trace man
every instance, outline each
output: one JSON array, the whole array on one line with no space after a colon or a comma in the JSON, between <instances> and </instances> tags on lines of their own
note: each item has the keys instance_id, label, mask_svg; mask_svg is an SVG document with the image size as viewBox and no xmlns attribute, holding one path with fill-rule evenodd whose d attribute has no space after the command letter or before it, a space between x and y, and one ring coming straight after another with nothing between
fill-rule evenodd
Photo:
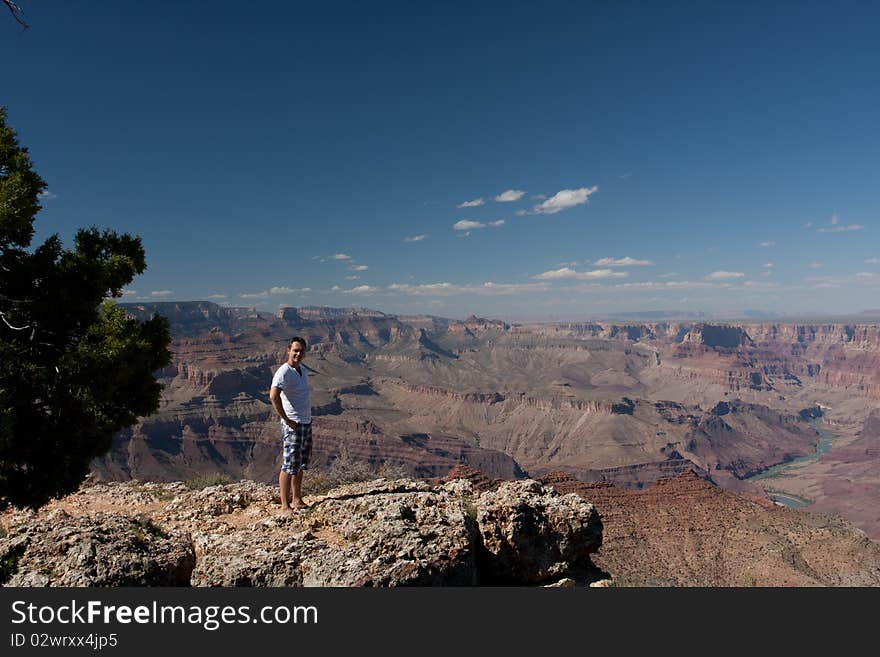
<instances>
[{"instance_id":1,"label":"man","mask_svg":"<svg viewBox=\"0 0 880 657\"><path fill-rule=\"evenodd\" d=\"M276 372L273 378L270 391L270 401L281 419L283 451L283 462L279 477L281 504L282 515L292 515L295 510L308 508L302 497L302 483L304 471L307 467L311 455L312 439L310 401L307 372L301 365L307 349L306 339L296 336L289 341L287 361ZM292 483L292 501L289 502Z\"/></svg>"}]
</instances>

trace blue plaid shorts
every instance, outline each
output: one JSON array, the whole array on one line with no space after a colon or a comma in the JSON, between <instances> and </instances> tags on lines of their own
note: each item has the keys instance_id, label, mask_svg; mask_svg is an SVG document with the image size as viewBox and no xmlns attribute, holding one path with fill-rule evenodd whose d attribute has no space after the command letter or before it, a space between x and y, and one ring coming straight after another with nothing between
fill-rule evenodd
<instances>
[{"instance_id":1,"label":"blue plaid shorts","mask_svg":"<svg viewBox=\"0 0 880 657\"><path fill-rule=\"evenodd\" d=\"M312 448L312 429L311 424L298 424L296 430L292 429L282 420L281 424L282 430L283 458L282 471L295 476L299 470L306 470L310 459Z\"/></svg>"}]
</instances>

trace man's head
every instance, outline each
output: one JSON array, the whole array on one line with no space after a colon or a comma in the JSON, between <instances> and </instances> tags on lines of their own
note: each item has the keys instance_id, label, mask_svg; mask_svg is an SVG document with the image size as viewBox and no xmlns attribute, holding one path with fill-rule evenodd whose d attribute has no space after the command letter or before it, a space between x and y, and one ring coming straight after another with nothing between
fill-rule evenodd
<instances>
[{"instance_id":1,"label":"man's head","mask_svg":"<svg viewBox=\"0 0 880 657\"><path fill-rule=\"evenodd\" d=\"M307 343L305 339L298 336L296 336L289 341L288 350L288 364L293 367L299 364L303 359L307 350Z\"/></svg>"}]
</instances>

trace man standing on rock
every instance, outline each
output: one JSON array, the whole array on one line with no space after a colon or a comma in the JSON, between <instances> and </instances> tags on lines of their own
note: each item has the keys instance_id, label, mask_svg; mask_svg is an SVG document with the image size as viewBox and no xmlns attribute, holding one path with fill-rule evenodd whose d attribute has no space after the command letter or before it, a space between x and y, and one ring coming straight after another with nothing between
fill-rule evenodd
<instances>
[{"instance_id":1,"label":"man standing on rock","mask_svg":"<svg viewBox=\"0 0 880 657\"><path fill-rule=\"evenodd\" d=\"M293 337L289 343L287 360L276 372L273 378L270 391L270 401L281 419L283 451L283 462L279 476L282 515L291 515L295 510L308 508L302 497L302 483L304 471L308 467L312 446L312 434L310 400L307 372L301 365L307 349L306 340L300 337ZM289 502L292 482L292 502Z\"/></svg>"}]
</instances>

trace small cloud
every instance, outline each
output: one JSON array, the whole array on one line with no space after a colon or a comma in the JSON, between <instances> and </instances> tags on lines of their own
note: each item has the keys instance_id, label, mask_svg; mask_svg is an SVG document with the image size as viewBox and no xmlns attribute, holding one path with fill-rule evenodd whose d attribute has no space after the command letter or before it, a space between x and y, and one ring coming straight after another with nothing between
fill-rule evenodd
<instances>
[{"instance_id":1,"label":"small cloud","mask_svg":"<svg viewBox=\"0 0 880 657\"><path fill-rule=\"evenodd\" d=\"M880 264L880 259L876 258L868 258L864 260L865 265L866 264Z\"/></svg>"},{"instance_id":2,"label":"small cloud","mask_svg":"<svg viewBox=\"0 0 880 657\"><path fill-rule=\"evenodd\" d=\"M831 233L857 231L860 230L864 227L859 224L852 224L846 225L840 224L839 218L836 214L831 217L829 224L818 229L817 232L822 233Z\"/></svg>"},{"instance_id":3,"label":"small cloud","mask_svg":"<svg viewBox=\"0 0 880 657\"><path fill-rule=\"evenodd\" d=\"M716 271L707 275L704 279L710 281L736 279L742 278L746 275L742 272Z\"/></svg>"},{"instance_id":4,"label":"small cloud","mask_svg":"<svg viewBox=\"0 0 880 657\"><path fill-rule=\"evenodd\" d=\"M293 288L281 286L276 286L268 289L268 294L274 295L281 294L287 294L306 293L312 290L309 288Z\"/></svg>"},{"instance_id":5,"label":"small cloud","mask_svg":"<svg viewBox=\"0 0 880 657\"><path fill-rule=\"evenodd\" d=\"M628 172L619 176L619 178L625 180L631 177L632 176L632 172Z\"/></svg>"},{"instance_id":6,"label":"small cloud","mask_svg":"<svg viewBox=\"0 0 880 657\"><path fill-rule=\"evenodd\" d=\"M658 278L664 278L662 279L668 278L672 278L680 275L679 273L675 272L668 272L670 273L666 273L658 275Z\"/></svg>"},{"instance_id":7,"label":"small cloud","mask_svg":"<svg viewBox=\"0 0 880 657\"><path fill-rule=\"evenodd\" d=\"M762 248L768 248L773 246L776 244L775 241L764 241L759 243Z\"/></svg>"},{"instance_id":8,"label":"small cloud","mask_svg":"<svg viewBox=\"0 0 880 657\"><path fill-rule=\"evenodd\" d=\"M762 265L763 268L774 268L775 266L776 265L772 262L767 262Z\"/></svg>"},{"instance_id":9,"label":"small cloud","mask_svg":"<svg viewBox=\"0 0 880 657\"><path fill-rule=\"evenodd\" d=\"M263 299L268 297L269 295L268 291L264 291L256 293L243 293L239 296L244 299Z\"/></svg>"},{"instance_id":10,"label":"small cloud","mask_svg":"<svg viewBox=\"0 0 880 657\"><path fill-rule=\"evenodd\" d=\"M213 294L208 296L208 299L226 299L228 295L222 294Z\"/></svg>"},{"instance_id":11,"label":"small cloud","mask_svg":"<svg viewBox=\"0 0 880 657\"><path fill-rule=\"evenodd\" d=\"M860 272L855 274L855 277L859 280L866 280L871 281L880 280L880 275L876 272Z\"/></svg>"},{"instance_id":12,"label":"small cloud","mask_svg":"<svg viewBox=\"0 0 880 657\"><path fill-rule=\"evenodd\" d=\"M808 267L811 269L818 269L824 266L822 262L815 261L810 263L809 262Z\"/></svg>"},{"instance_id":13,"label":"small cloud","mask_svg":"<svg viewBox=\"0 0 880 657\"><path fill-rule=\"evenodd\" d=\"M833 225L829 227L825 227L819 228L817 232L822 233L831 233L846 232L862 230L863 226L859 224L851 224L847 225Z\"/></svg>"},{"instance_id":14,"label":"small cloud","mask_svg":"<svg viewBox=\"0 0 880 657\"><path fill-rule=\"evenodd\" d=\"M358 280L360 277L357 275L350 275L345 277L346 280Z\"/></svg>"},{"instance_id":15,"label":"small cloud","mask_svg":"<svg viewBox=\"0 0 880 657\"><path fill-rule=\"evenodd\" d=\"M366 265L352 265L348 268L353 271L366 271L370 268Z\"/></svg>"},{"instance_id":16,"label":"small cloud","mask_svg":"<svg viewBox=\"0 0 880 657\"><path fill-rule=\"evenodd\" d=\"M343 253L337 253L330 257L334 260L338 260L341 261L350 260L351 256L348 255Z\"/></svg>"},{"instance_id":17,"label":"small cloud","mask_svg":"<svg viewBox=\"0 0 880 657\"><path fill-rule=\"evenodd\" d=\"M38 199L42 201L47 200L52 200L58 198L57 194L54 193L47 189L43 191L38 194Z\"/></svg>"},{"instance_id":18,"label":"small cloud","mask_svg":"<svg viewBox=\"0 0 880 657\"><path fill-rule=\"evenodd\" d=\"M485 228L486 227L499 227L505 224L504 220L498 220L487 223L489 224L470 220L460 220L453 225L453 230L460 231L467 231Z\"/></svg>"},{"instance_id":19,"label":"small cloud","mask_svg":"<svg viewBox=\"0 0 880 657\"><path fill-rule=\"evenodd\" d=\"M808 229L813 227L813 222L807 222L801 227Z\"/></svg>"},{"instance_id":20,"label":"small cloud","mask_svg":"<svg viewBox=\"0 0 880 657\"><path fill-rule=\"evenodd\" d=\"M136 290L128 289L123 289L122 292L122 297L136 296L139 294Z\"/></svg>"},{"instance_id":21,"label":"small cloud","mask_svg":"<svg viewBox=\"0 0 880 657\"><path fill-rule=\"evenodd\" d=\"M541 214L554 214L566 209L587 203L590 195L598 191L598 187L594 186L586 189L586 187L573 190L565 189L558 192L553 196L540 204L534 207L534 211Z\"/></svg>"},{"instance_id":22,"label":"small cloud","mask_svg":"<svg viewBox=\"0 0 880 657\"><path fill-rule=\"evenodd\" d=\"M150 293L152 297L165 297L174 295L174 292L170 290L157 290Z\"/></svg>"},{"instance_id":23,"label":"small cloud","mask_svg":"<svg viewBox=\"0 0 880 657\"><path fill-rule=\"evenodd\" d=\"M518 216L525 216L529 214L529 212L528 211L524 209L519 209L521 210L517 210L515 214Z\"/></svg>"},{"instance_id":24,"label":"small cloud","mask_svg":"<svg viewBox=\"0 0 880 657\"><path fill-rule=\"evenodd\" d=\"M460 220L453 225L453 230L462 231L467 231L484 228L486 226L483 223L470 220Z\"/></svg>"},{"instance_id":25,"label":"small cloud","mask_svg":"<svg viewBox=\"0 0 880 657\"><path fill-rule=\"evenodd\" d=\"M379 288L367 285L361 285L345 291L346 294L371 294L379 291Z\"/></svg>"},{"instance_id":26,"label":"small cloud","mask_svg":"<svg viewBox=\"0 0 880 657\"><path fill-rule=\"evenodd\" d=\"M517 201L521 199L525 193L524 191L511 189L505 191L498 195L494 197L494 200L498 202L513 202Z\"/></svg>"},{"instance_id":27,"label":"small cloud","mask_svg":"<svg viewBox=\"0 0 880 657\"><path fill-rule=\"evenodd\" d=\"M341 286L335 285L331 287L331 291L338 291L342 288L339 287Z\"/></svg>"},{"instance_id":28,"label":"small cloud","mask_svg":"<svg viewBox=\"0 0 880 657\"><path fill-rule=\"evenodd\" d=\"M582 272L578 272L568 267L564 267L560 269L544 272L533 277L538 280L559 280L563 279L586 280L609 278L619 278L628 276L628 272L616 272L610 269L601 269Z\"/></svg>"},{"instance_id":29,"label":"small cloud","mask_svg":"<svg viewBox=\"0 0 880 657\"><path fill-rule=\"evenodd\" d=\"M467 201L461 203L456 206L458 208L463 208L476 207L484 205L484 198L478 198L473 200Z\"/></svg>"},{"instance_id":30,"label":"small cloud","mask_svg":"<svg viewBox=\"0 0 880 657\"><path fill-rule=\"evenodd\" d=\"M417 242L422 241L426 239L427 235L423 234L420 235L410 236L405 237L404 240L406 242Z\"/></svg>"},{"instance_id":31,"label":"small cloud","mask_svg":"<svg viewBox=\"0 0 880 657\"><path fill-rule=\"evenodd\" d=\"M617 266L621 267L630 266L646 266L655 264L649 260L638 260L628 256L619 259L611 258L602 258L594 262L593 265L600 267L613 267Z\"/></svg>"}]
</instances>

